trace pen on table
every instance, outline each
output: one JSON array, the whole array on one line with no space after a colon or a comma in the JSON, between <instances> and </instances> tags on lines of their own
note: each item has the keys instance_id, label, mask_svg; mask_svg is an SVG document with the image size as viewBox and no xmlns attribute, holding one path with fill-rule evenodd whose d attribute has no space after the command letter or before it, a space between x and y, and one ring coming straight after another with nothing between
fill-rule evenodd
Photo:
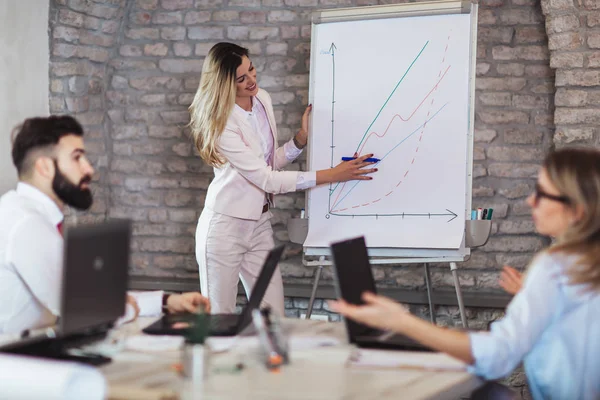
<instances>
[{"instance_id":1,"label":"pen on table","mask_svg":"<svg viewBox=\"0 0 600 400\"><path fill-rule=\"evenodd\" d=\"M379 162L382 160L377 158L371 157L369 158L367 158L363 161L368 162L372 162L374 163ZM342 161L349 161L354 160L358 157L342 157Z\"/></svg>"},{"instance_id":2,"label":"pen on table","mask_svg":"<svg viewBox=\"0 0 600 400\"><path fill-rule=\"evenodd\" d=\"M487 215L487 219L490 220L492 219L493 210L491 207L488 211Z\"/></svg>"}]
</instances>

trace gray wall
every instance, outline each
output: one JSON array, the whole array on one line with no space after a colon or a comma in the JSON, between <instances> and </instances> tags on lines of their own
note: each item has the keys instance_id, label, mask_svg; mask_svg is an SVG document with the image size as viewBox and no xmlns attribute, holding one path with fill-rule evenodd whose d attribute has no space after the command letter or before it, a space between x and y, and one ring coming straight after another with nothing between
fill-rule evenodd
<instances>
[{"instance_id":1,"label":"gray wall","mask_svg":"<svg viewBox=\"0 0 600 400\"><path fill-rule=\"evenodd\" d=\"M27 117L49 114L48 95L48 62L49 58L48 39L48 14L49 6L47 0L38 0L20 1L6 0L0 2L0 160L0 195L14 187L17 181L16 172L10 156L11 143L10 136L13 127Z\"/></svg>"}]
</instances>

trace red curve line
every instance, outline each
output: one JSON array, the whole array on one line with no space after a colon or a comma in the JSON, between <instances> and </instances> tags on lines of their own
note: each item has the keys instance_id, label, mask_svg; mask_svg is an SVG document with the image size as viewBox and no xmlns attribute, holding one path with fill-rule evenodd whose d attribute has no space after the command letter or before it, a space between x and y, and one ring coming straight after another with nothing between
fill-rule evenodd
<instances>
[{"instance_id":1,"label":"red curve line","mask_svg":"<svg viewBox=\"0 0 600 400\"><path fill-rule=\"evenodd\" d=\"M365 147L363 146L373 133L374 134L381 138L386 134L389 127L393 121L396 116L400 118L404 121L408 121L414 114L427 98L437 87L449 69L450 67L449 65L442 76L440 69L439 77L441 74L441 78L438 82L421 102L417 108L413 112L406 120L397 114L393 117L384 134L380 136L373 132L367 138L361 149ZM340 212L348 210L350 208L357 208L366 206L375 203L379 201L384 197L388 196L393 192L395 188L388 193L380 198L365 204L352 206L337 210L332 210L334 212ZM340 190L333 204L332 209L337 205L336 203L344 189L346 182L344 184ZM447 44L444 51L444 56L442 61L442 65L445 62L446 54L448 48L448 44ZM425 123L422 130L419 138L419 142L421 141L426 125ZM404 174L404 178L409 174L410 169ZM418 154L419 147L418 145L415 151ZM402 179L396 186L397 187L402 183ZM434 100L433 98L430 106L433 105ZM448 36L448 40L451 38ZM412 162L414 163L414 157ZM429 111L428 114L429 117Z\"/></svg>"},{"instance_id":2,"label":"red curve line","mask_svg":"<svg viewBox=\"0 0 600 400\"><path fill-rule=\"evenodd\" d=\"M389 123L382 135L380 135L375 132L371 132L363 143L358 152L359 155L361 155L362 151L371 137L372 135L376 135L379 139L380 138L384 137L387 133L391 125L396 117L400 118L404 123L410 120L424 103L427 98L435 91L443 79L450 68L449 65L441 77L419 104L412 112L409 117L405 118L398 114L395 114Z\"/></svg>"},{"instance_id":3,"label":"red curve line","mask_svg":"<svg viewBox=\"0 0 600 400\"><path fill-rule=\"evenodd\" d=\"M336 203L340 196L343 191L344 188L347 182L344 182L336 198L333 203L332 208L331 206L332 210L337 204Z\"/></svg>"}]
</instances>

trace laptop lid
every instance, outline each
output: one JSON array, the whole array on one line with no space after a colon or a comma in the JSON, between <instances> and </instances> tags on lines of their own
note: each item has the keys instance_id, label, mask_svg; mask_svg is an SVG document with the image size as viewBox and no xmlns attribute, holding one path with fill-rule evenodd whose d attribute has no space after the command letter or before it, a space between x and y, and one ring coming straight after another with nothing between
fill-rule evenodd
<instances>
[{"instance_id":1,"label":"laptop lid","mask_svg":"<svg viewBox=\"0 0 600 400\"><path fill-rule=\"evenodd\" d=\"M367 248L364 237L355 238L330 244L333 257L337 284L336 286L337 294L348 303L356 305L361 305L365 302L360 298L365 291L376 293L376 288L369 261ZM374 329L346 318L344 319L349 337L351 343L355 343L355 338L359 336L365 336Z\"/></svg>"},{"instance_id":2,"label":"laptop lid","mask_svg":"<svg viewBox=\"0 0 600 400\"><path fill-rule=\"evenodd\" d=\"M242 312L238 324L239 329L248 325L252 320L252 310L259 308L265 294L269 285L275 270L281 258L285 245L280 245L270 251L264 263L260 273L251 292L249 300Z\"/></svg>"},{"instance_id":3,"label":"laptop lid","mask_svg":"<svg viewBox=\"0 0 600 400\"><path fill-rule=\"evenodd\" d=\"M111 220L103 223L70 227L65 233L65 240L63 266L63 278L61 304L61 317L59 323L59 331L61 335L67 335L107 329L123 314L125 309L130 251L131 224L129 220Z\"/></svg>"}]
</instances>

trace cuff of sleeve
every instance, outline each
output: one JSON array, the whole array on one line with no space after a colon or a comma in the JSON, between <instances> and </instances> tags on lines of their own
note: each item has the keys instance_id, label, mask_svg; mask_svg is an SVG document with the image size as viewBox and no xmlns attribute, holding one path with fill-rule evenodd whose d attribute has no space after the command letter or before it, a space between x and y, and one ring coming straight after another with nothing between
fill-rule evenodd
<instances>
[{"instance_id":1,"label":"cuff of sleeve","mask_svg":"<svg viewBox=\"0 0 600 400\"><path fill-rule=\"evenodd\" d=\"M488 332L473 333L475 332L469 334L471 352L475 361L473 365L467 367L468 372L476 375L484 377L489 379L490 374L486 366L490 366L490 361L493 361L494 357L493 350L493 340Z\"/></svg>"},{"instance_id":2,"label":"cuff of sleeve","mask_svg":"<svg viewBox=\"0 0 600 400\"><path fill-rule=\"evenodd\" d=\"M306 172L302 172L298 173L297 181L296 184L296 190L303 190L316 186L316 171L308 171Z\"/></svg>"},{"instance_id":3,"label":"cuff of sleeve","mask_svg":"<svg viewBox=\"0 0 600 400\"><path fill-rule=\"evenodd\" d=\"M139 317L157 316L162 314L163 291L149 291L145 292L129 292L136 300L140 309Z\"/></svg>"},{"instance_id":4,"label":"cuff of sleeve","mask_svg":"<svg viewBox=\"0 0 600 400\"><path fill-rule=\"evenodd\" d=\"M284 144L284 150L286 159L290 162L294 160L301 154L303 150L298 148L294 143L294 142L293 138Z\"/></svg>"}]
</instances>

